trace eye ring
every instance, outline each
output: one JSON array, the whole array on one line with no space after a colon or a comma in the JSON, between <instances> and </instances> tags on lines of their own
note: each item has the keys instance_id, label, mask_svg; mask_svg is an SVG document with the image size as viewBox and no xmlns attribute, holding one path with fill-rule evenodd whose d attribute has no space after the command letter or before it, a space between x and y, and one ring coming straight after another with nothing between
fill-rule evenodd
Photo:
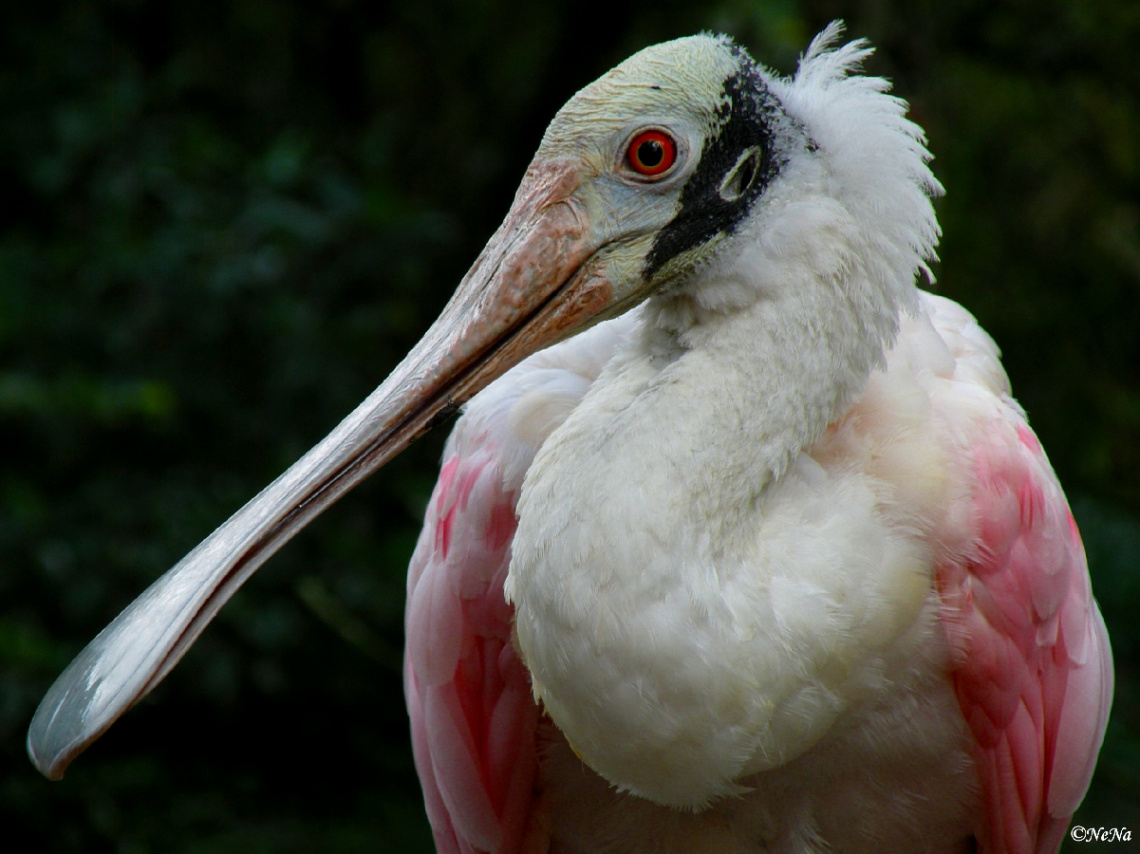
<instances>
[{"instance_id":1,"label":"eye ring","mask_svg":"<svg viewBox=\"0 0 1140 854\"><path fill-rule=\"evenodd\" d=\"M671 135L659 129L649 129L637 133L630 141L626 148L625 159L626 166L637 175L645 178L656 179L662 177L669 172L677 161L677 143Z\"/></svg>"}]
</instances>

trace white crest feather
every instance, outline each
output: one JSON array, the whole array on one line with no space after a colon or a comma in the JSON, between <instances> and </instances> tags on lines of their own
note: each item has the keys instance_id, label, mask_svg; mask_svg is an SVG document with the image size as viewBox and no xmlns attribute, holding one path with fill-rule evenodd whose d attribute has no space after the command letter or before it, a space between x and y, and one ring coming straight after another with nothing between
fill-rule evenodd
<instances>
[{"instance_id":1,"label":"white crest feather","mask_svg":"<svg viewBox=\"0 0 1140 854\"><path fill-rule=\"evenodd\" d=\"M875 51L864 38L835 47L845 28L841 21L834 21L812 41L792 79L775 79L770 82L790 114L802 121L827 159L835 196L854 214L871 226L865 235L873 251L867 256L882 259L883 284L893 284L899 305L914 311L917 297L911 284L914 271L921 270L931 282L934 277L927 263L937 259L935 248L941 233L930 201L944 192L928 166L931 159L923 129L906 117L908 104L890 93L891 83L882 77L860 75L863 62Z\"/></svg>"}]
</instances>

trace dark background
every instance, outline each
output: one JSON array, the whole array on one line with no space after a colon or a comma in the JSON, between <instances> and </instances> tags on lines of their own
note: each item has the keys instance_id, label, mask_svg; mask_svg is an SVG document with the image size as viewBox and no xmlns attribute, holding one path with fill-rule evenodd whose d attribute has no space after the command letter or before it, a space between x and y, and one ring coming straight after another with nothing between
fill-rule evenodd
<instances>
[{"instance_id":1,"label":"dark background","mask_svg":"<svg viewBox=\"0 0 1140 854\"><path fill-rule=\"evenodd\" d=\"M813 34L835 16L880 47L869 70L891 77L927 132L948 196L936 203L944 230L937 290L967 305L1001 344L1013 383L1072 500L1116 653L1117 699L1098 773L1077 823L1140 829L1140 573L1140 12L1133 0L850 2L819 0L611 3L426 0L310 3L94 1L8 4L0 31L0 793L0 848L52 852L425 852L431 847L407 740L399 672L405 570L447 429L425 439L297 538L228 605L174 674L54 785L39 778L23 756L24 731L39 697L76 652L146 585L337 423L392 367L426 327L499 221L550 116L576 90L643 45L704 29L732 32L762 61L787 74Z\"/></svg>"}]
</instances>

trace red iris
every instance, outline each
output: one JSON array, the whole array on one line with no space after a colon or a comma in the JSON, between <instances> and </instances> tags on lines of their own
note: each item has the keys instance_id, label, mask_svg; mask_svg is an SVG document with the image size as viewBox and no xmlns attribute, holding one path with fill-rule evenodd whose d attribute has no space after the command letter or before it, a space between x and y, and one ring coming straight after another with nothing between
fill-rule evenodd
<instances>
[{"instance_id":1,"label":"red iris","mask_svg":"<svg viewBox=\"0 0 1140 854\"><path fill-rule=\"evenodd\" d=\"M676 146L674 140L664 132L656 130L649 130L638 134L630 142L626 156L628 164L638 174L649 177L661 175L670 169L676 161Z\"/></svg>"}]
</instances>

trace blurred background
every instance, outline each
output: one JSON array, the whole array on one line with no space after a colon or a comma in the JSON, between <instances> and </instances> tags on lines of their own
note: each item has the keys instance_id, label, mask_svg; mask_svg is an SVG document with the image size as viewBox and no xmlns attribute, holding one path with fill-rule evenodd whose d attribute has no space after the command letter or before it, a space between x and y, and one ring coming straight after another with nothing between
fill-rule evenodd
<instances>
[{"instance_id":1,"label":"blurred background","mask_svg":"<svg viewBox=\"0 0 1140 854\"><path fill-rule=\"evenodd\" d=\"M788 74L813 34L836 16L879 46L868 70L891 78L929 135L935 171L949 192L937 205L944 232L936 289L968 306L1002 346L1014 386L1065 485L1084 538L1116 654L1117 700L1095 780L1077 823L1140 830L1140 62L1140 5L1130 0L843 2L839 0L664 0L651 4L439 0L302 2L89 0L11 5L0 28L0 825L0 849L51 852L427 852L432 849L410 754L399 674L405 570L436 470L446 426L419 443L287 546L227 607L172 676L53 785L40 778L24 758L24 732L38 699L73 655L150 582L337 423L385 375L425 329L503 215L548 119L578 89L643 45L705 29L730 32L771 68Z\"/></svg>"}]
</instances>

